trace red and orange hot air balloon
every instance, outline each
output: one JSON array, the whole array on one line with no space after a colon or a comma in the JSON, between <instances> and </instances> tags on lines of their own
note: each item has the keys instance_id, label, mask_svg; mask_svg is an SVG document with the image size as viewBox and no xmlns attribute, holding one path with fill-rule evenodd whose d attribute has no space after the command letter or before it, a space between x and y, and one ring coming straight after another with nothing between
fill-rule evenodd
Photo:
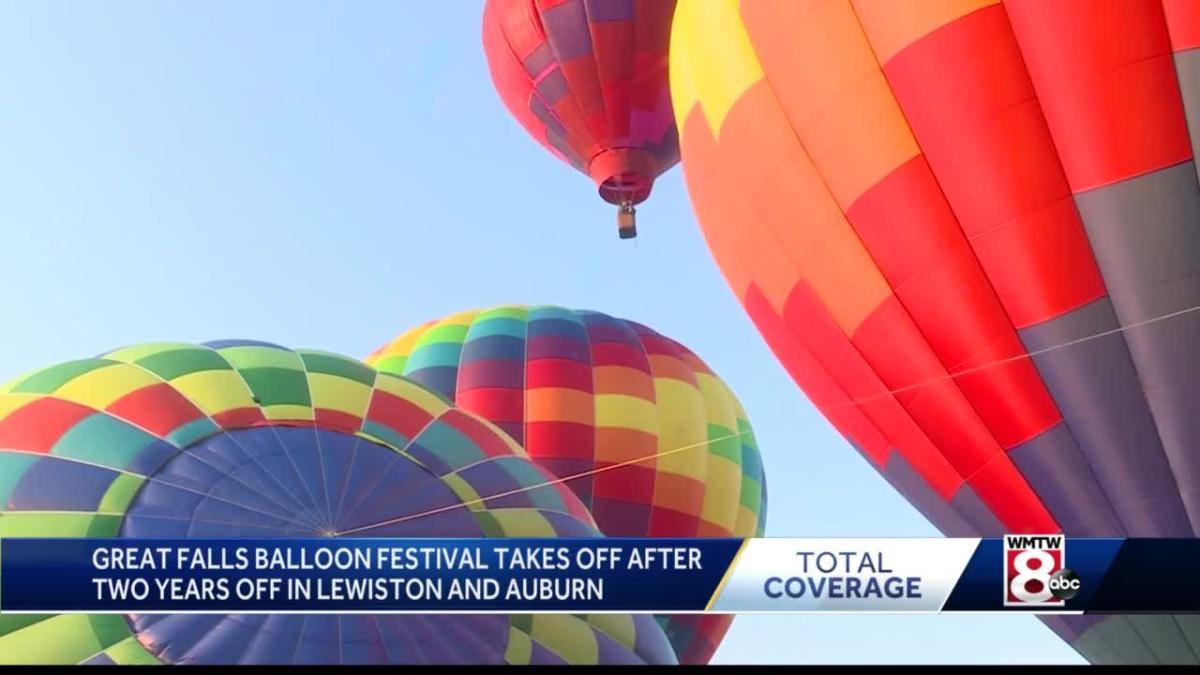
<instances>
[{"instance_id":1,"label":"red and orange hot air balloon","mask_svg":"<svg viewBox=\"0 0 1200 675\"><path fill-rule=\"evenodd\" d=\"M892 484L945 533L961 536L1059 531L1078 536L1195 537L1200 529L1200 188L1194 155L1200 147L1200 2L1188 0L679 0L671 40L671 83L687 185L710 248L734 290L776 354L816 405ZM1187 616L1044 617L1055 630L1094 662L1196 662L1200 623Z\"/></svg>"},{"instance_id":2,"label":"red and orange hot air balloon","mask_svg":"<svg viewBox=\"0 0 1200 675\"><path fill-rule=\"evenodd\" d=\"M492 79L506 107L533 137L556 155L593 179L603 200L618 206L619 233L622 238L636 237L635 206L649 197L655 177L679 162L678 141L670 100L667 67L669 33L676 0L487 0L483 21L483 43Z\"/></svg>"}]
</instances>

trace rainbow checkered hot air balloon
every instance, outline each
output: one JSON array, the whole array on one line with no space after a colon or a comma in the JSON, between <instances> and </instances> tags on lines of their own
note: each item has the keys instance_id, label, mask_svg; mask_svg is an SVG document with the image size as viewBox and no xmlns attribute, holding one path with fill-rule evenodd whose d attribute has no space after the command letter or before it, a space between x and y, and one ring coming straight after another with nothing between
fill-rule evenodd
<instances>
[{"instance_id":1,"label":"rainbow checkered hot air balloon","mask_svg":"<svg viewBox=\"0 0 1200 675\"><path fill-rule=\"evenodd\" d=\"M39 370L0 386L0 536L191 537L377 536L382 537L586 537L599 535L583 505L492 424L455 407L419 385L342 356L241 340L204 344L146 344ZM651 617L614 614L593 616L417 615L8 615L0 616L0 663L182 664L393 663L672 663L676 660L663 632Z\"/></svg>"},{"instance_id":2,"label":"rainbow checkered hot air balloon","mask_svg":"<svg viewBox=\"0 0 1200 675\"><path fill-rule=\"evenodd\" d=\"M583 501L604 533L611 536L721 537L762 535L765 522L766 493L762 464L747 417L728 387L690 350L647 327L600 313L552 306L503 306L451 315L407 331L367 358L377 369L412 379L451 399L462 408L486 417L524 446L530 457L565 481ZM667 617L663 623L682 663L707 663L733 617L692 615Z\"/></svg>"}]
</instances>

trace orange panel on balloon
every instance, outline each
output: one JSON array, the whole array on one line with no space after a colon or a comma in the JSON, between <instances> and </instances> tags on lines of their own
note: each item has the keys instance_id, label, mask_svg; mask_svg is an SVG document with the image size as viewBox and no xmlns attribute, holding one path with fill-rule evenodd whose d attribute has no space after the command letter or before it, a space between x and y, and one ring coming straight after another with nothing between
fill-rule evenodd
<instances>
[{"instance_id":1,"label":"orange panel on balloon","mask_svg":"<svg viewBox=\"0 0 1200 675\"><path fill-rule=\"evenodd\" d=\"M740 148L746 159L730 166L728 171L741 173L744 198L759 205L759 217L769 238L787 259L779 270L761 266L755 279L776 308L781 308L789 291L798 279L806 280L831 309L843 329L851 333L891 292L854 233L821 177L804 153L766 84L761 82L751 87L731 109L721 130L720 149ZM805 222L805 227L795 227L798 218Z\"/></svg>"},{"instance_id":2,"label":"orange panel on balloon","mask_svg":"<svg viewBox=\"0 0 1200 675\"><path fill-rule=\"evenodd\" d=\"M653 400L654 396L653 380L644 372L621 366L597 366L594 370L594 384L596 393L629 395L646 400Z\"/></svg>"},{"instance_id":3,"label":"orange panel on balloon","mask_svg":"<svg viewBox=\"0 0 1200 675\"><path fill-rule=\"evenodd\" d=\"M688 148L688 169L684 175L694 210L699 216L699 223L709 248L717 253L718 264L728 284L739 299L743 298L755 275L757 264L750 252L759 241L743 223L756 215L739 200L735 190L707 189L711 185L720 185L723 178L720 150L699 105L692 108L681 125L683 142ZM778 254L764 253L763 258Z\"/></svg>"},{"instance_id":4,"label":"orange panel on balloon","mask_svg":"<svg viewBox=\"0 0 1200 675\"><path fill-rule=\"evenodd\" d=\"M632 462L651 468L656 466L657 439L654 435L634 429L607 426L595 428L596 449L596 463L618 464Z\"/></svg>"},{"instance_id":5,"label":"orange panel on balloon","mask_svg":"<svg viewBox=\"0 0 1200 675\"><path fill-rule=\"evenodd\" d=\"M842 208L846 208L870 186L920 152L850 4L843 2L778 2L749 2L742 5L743 19L772 90L809 156L818 168Z\"/></svg>"},{"instance_id":6,"label":"orange panel on balloon","mask_svg":"<svg viewBox=\"0 0 1200 675\"><path fill-rule=\"evenodd\" d=\"M922 0L915 2L898 2L894 0L853 0L854 9L870 38L878 60L883 64L913 43L955 20L984 8L999 4L1000 0Z\"/></svg>"},{"instance_id":7,"label":"orange panel on balloon","mask_svg":"<svg viewBox=\"0 0 1200 675\"><path fill-rule=\"evenodd\" d=\"M684 513L698 515L701 511L704 494L704 483L684 476L660 472L656 477L654 499L653 503L657 506L667 508Z\"/></svg>"},{"instance_id":8,"label":"orange panel on balloon","mask_svg":"<svg viewBox=\"0 0 1200 675\"><path fill-rule=\"evenodd\" d=\"M695 385L696 381L691 368L685 363L676 357L659 354L650 354L648 358L653 376L657 378L668 378Z\"/></svg>"},{"instance_id":9,"label":"orange panel on balloon","mask_svg":"<svg viewBox=\"0 0 1200 675\"><path fill-rule=\"evenodd\" d=\"M526 394L526 417L529 422L545 422L550 421L573 422L584 424L591 424L594 418L592 394L571 389L547 387L527 389Z\"/></svg>"}]
</instances>

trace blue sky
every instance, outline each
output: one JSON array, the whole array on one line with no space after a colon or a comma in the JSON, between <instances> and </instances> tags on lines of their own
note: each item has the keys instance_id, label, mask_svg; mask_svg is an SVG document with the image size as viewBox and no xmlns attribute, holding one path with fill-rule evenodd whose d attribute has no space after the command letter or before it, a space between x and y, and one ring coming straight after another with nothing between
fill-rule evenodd
<instances>
[{"instance_id":1,"label":"blue sky","mask_svg":"<svg viewBox=\"0 0 1200 675\"><path fill-rule=\"evenodd\" d=\"M938 534L833 431L779 367L719 275L695 224L679 168L664 176L639 214L639 239L618 241L611 208L598 201L588 180L549 156L510 119L491 88L479 40L480 0L182 2L70 0L0 1L0 321L0 381L39 366L136 342L246 337L361 356L406 327L457 310L503 303L552 303L601 311L646 323L690 346L732 385L753 420L766 463L771 494L769 536L933 536ZM1083 662L1034 618L1009 616L761 616L738 618L716 658L723 663L948 662Z\"/></svg>"}]
</instances>

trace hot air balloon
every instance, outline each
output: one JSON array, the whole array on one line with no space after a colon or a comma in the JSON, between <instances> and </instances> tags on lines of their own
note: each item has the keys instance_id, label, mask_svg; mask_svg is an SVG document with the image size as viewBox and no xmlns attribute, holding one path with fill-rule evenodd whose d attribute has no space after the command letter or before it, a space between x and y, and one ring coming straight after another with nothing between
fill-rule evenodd
<instances>
[{"instance_id":1,"label":"hot air balloon","mask_svg":"<svg viewBox=\"0 0 1200 675\"><path fill-rule=\"evenodd\" d=\"M487 0L483 20L483 44L493 82L506 107L522 126L552 153L593 179L603 200L618 206L619 235L624 239L636 236L635 206L649 197L655 177L678 163L678 142L669 95L667 64L670 24L676 0Z\"/></svg>"},{"instance_id":2,"label":"hot air balloon","mask_svg":"<svg viewBox=\"0 0 1200 675\"><path fill-rule=\"evenodd\" d=\"M588 513L570 491L554 484L509 438L485 420L454 407L417 384L375 371L358 361L328 353L288 349L261 342L234 340L197 345L168 343L138 345L36 371L0 387L0 536L183 537L363 537L599 536ZM651 616L364 615L5 615L0 618L0 662L122 664L181 663L674 663L671 647Z\"/></svg>"},{"instance_id":3,"label":"hot air balloon","mask_svg":"<svg viewBox=\"0 0 1200 675\"><path fill-rule=\"evenodd\" d=\"M1056 0L788 1L682 0L675 16L671 52L671 84L689 193L711 250L746 310L792 377L857 450L944 533L959 536L1058 532L1081 536L1193 537L1200 527L1200 318L1200 190L1194 159L1200 126L1200 5L1186 0ZM1053 628L1093 662L1196 662L1200 625L1193 617L1086 617L1046 618Z\"/></svg>"},{"instance_id":4,"label":"hot air balloon","mask_svg":"<svg viewBox=\"0 0 1200 675\"><path fill-rule=\"evenodd\" d=\"M640 324L589 311L576 311L554 306L503 306L454 314L407 331L367 358L380 371L403 375L453 400L460 407L489 419L524 447L532 459L566 481L587 507L604 534L612 536L724 537L761 535L765 524L766 495L762 464L746 414L728 388L692 351ZM682 663L705 663L710 659L733 618L715 615L664 616L665 629Z\"/></svg>"}]
</instances>

